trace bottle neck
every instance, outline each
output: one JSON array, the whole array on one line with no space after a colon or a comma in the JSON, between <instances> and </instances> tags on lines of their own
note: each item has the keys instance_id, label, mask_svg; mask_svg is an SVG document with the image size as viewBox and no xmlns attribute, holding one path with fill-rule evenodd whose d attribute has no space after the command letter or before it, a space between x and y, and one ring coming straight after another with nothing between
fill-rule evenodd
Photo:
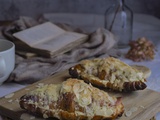
<instances>
[{"instance_id":1,"label":"bottle neck","mask_svg":"<svg viewBox=\"0 0 160 120\"><path fill-rule=\"evenodd\" d=\"M120 6L123 7L121 6L125 5L125 0L118 0Z\"/></svg>"}]
</instances>

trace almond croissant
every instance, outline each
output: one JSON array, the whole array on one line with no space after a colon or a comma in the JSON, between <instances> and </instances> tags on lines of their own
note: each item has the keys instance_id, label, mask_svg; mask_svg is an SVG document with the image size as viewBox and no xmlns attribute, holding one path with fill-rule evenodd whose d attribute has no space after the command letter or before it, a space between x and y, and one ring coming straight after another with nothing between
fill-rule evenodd
<instances>
[{"instance_id":1,"label":"almond croissant","mask_svg":"<svg viewBox=\"0 0 160 120\"><path fill-rule=\"evenodd\" d=\"M112 97L107 94L107 92L101 90L92 86L92 85L88 84L81 80L71 78L66 81L65 81L61 84L52 84L46 85L40 88L38 88L26 94L20 98L20 102L19 103L21 108L28 110L29 112L43 116L45 118L53 117L57 118L61 120L105 120L103 119L109 120L113 120L118 117L122 115L124 111L124 107L121 101L121 98Z\"/></svg>"},{"instance_id":2,"label":"almond croissant","mask_svg":"<svg viewBox=\"0 0 160 120\"><path fill-rule=\"evenodd\" d=\"M147 87L145 83L146 79L144 77L143 73L132 67L126 64L118 59L111 57L107 57L109 58L99 58L88 60L84 60L82 61L78 64L74 66L69 69L69 73L72 77L77 78L83 79L83 80L92 84L96 86L103 87L116 91L129 91L142 90L146 88Z\"/></svg>"}]
</instances>

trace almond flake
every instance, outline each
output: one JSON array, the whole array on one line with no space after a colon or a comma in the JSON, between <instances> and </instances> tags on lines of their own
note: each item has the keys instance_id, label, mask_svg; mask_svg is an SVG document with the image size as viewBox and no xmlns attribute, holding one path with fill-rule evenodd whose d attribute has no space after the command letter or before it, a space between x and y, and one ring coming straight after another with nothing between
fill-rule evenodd
<instances>
[{"instance_id":1,"label":"almond flake","mask_svg":"<svg viewBox=\"0 0 160 120\"><path fill-rule=\"evenodd\" d=\"M20 120L31 120L35 119L35 117L30 115L31 114L25 113L23 113L22 115L21 113ZM40 120L42 120L41 118Z\"/></svg>"},{"instance_id":2,"label":"almond flake","mask_svg":"<svg viewBox=\"0 0 160 120\"><path fill-rule=\"evenodd\" d=\"M31 89L27 88L24 90L28 90L27 91Z\"/></svg>"},{"instance_id":3,"label":"almond flake","mask_svg":"<svg viewBox=\"0 0 160 120\"><path fill-rule=\"evenodd\" d=\"M137 107L133 107L129 110L132 112L134 112L138 110L138 108Z\"/></svg>"},{"instance_id":4,"label":"almond flake","mask_svg":"<svg viewBox=\"0 0 160 120\"><path fill-rule=\"evenodd\" d=\"M38 83L39 86L44 86L44 83Z\"/></svg>"},{"instance_id":5,"label":"almond flake","mask_svg":"<svg viewBox=\"0 0 160 120\"><path fill-rule=\"evenodd\" d=\"M145 107L141 105L138 107L140 107L144 109Z\"/></svg>"},{"instance_id":6,"label":"almond flake","mask_svg":"<svg viewBox=\"0 0 160 120\"><path fill-rule=\"evenodd\" d=\"M16 99L15 102L19 102L19 99Z\"/></svg>"},{"instance_id":7,"label":"almond flake","mask_svg":"<svg viewBox=\"0 0 160 120\"><path fill-rule=\"evenodd\" d=\"M44 86L44 83L37 83L39 84L35 86L38 88L40 88Z\"/></svg>"},{"instance_id":8,"label":"almond flake","mask_svg":"<svg viewBox=\"0 0 160 120\"><path fill-rule=\"evenodd\" d=\"M43 114L43 118L48 118L48 115L47 114Z\"/></svg>"},{"instance_id":9,"label":"almond flake","mask_svg":"<svg viewBox=\"0 0 160 120\"><path fill-rule=\"evenodd\" d=\"M7 101L9 102L10 103L14 100L11 99Z\"/></svg>"},{"instance_id":10,"label":"almond flake","mask_svg":"<svg viewBox=\"0 0 160 120\"><path fill-rule=\"evenodd\" d=\"M11 110L13 110L13 108L8 108Z\"/></svg>"},{"instance_id":11,"label":"almond flake","mask_svg":"<svg viewBox=\"0 0 160 120\"><path fill-rule=\"evenodd\" d=\"M31 119L29 120L32 120L36 118L33 116L29 118Z\"/></svg>"},{"instance_id":12,"label":"almond flake","mask_svg":"<svg viewBox=\"0 0 160 120\"><path fill-rule=\"evenodd\" d=\"M14 93L13 93L6 95L5 98L10 98L14 96Z\"/></svg>"},{"instance_id":13,"label":"almond flake","mask_svg":"<svg viewBox=\"0 0 160 120\"><path fill-rule=\"evenodd\" d=\"M126 113L125 111L125 116L128 117L129 117L133 114L132 113L131 111L127 111Z\"/></svg>"}]
</instances>

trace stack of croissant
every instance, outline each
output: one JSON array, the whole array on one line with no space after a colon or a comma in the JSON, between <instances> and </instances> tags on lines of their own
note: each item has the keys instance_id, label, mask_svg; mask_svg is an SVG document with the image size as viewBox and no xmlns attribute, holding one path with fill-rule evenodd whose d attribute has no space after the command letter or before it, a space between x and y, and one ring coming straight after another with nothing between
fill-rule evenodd
<instances>
[{"instance_id":1,"label":"stack of croissant","mask_svg":"<svg viewBox=\"0 0 160 120\"><path fill-rule=\"evenodd\" d=\"M71 77L59 84L48 84L27 93L20 98L20 107L30 112L43 117L43 118L47 118L51 117L60 119L61 120L113 120L123 115L124 110L124 106L120 97L115 97L110 95L105 91L101 90L101 87L106 88L106 90L122 92L128 92L145 89L147 87L145 83L146 79L143 74L143 73L132 67L126 64L118 59L111 57L106 58L99 58L81 61L80 63L74 66L69 69L69 73Z\"/></svg>"}]
</instances>

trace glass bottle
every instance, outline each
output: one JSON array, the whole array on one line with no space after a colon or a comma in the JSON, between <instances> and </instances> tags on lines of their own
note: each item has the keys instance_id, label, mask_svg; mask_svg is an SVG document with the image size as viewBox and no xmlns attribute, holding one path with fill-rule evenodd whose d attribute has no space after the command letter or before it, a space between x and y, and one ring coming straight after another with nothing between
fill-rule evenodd
<instances>
[{"instance_id":1,"label":"glass bottle","mask_svg":"<svg viewBox=\"0 0 160 120\"><path fill-rule=\"evenodd\" d=\"M105 15L105 28L112 32L116 37L118 41L118 47L122 48L130 46L128 44L131 39L132 41L132 37L133 21L133 13L131 9L127 6L126 5L124 0L117 0L118 2L118 4L114 4L106 10Z\"/></svg>"}]
</instances>

